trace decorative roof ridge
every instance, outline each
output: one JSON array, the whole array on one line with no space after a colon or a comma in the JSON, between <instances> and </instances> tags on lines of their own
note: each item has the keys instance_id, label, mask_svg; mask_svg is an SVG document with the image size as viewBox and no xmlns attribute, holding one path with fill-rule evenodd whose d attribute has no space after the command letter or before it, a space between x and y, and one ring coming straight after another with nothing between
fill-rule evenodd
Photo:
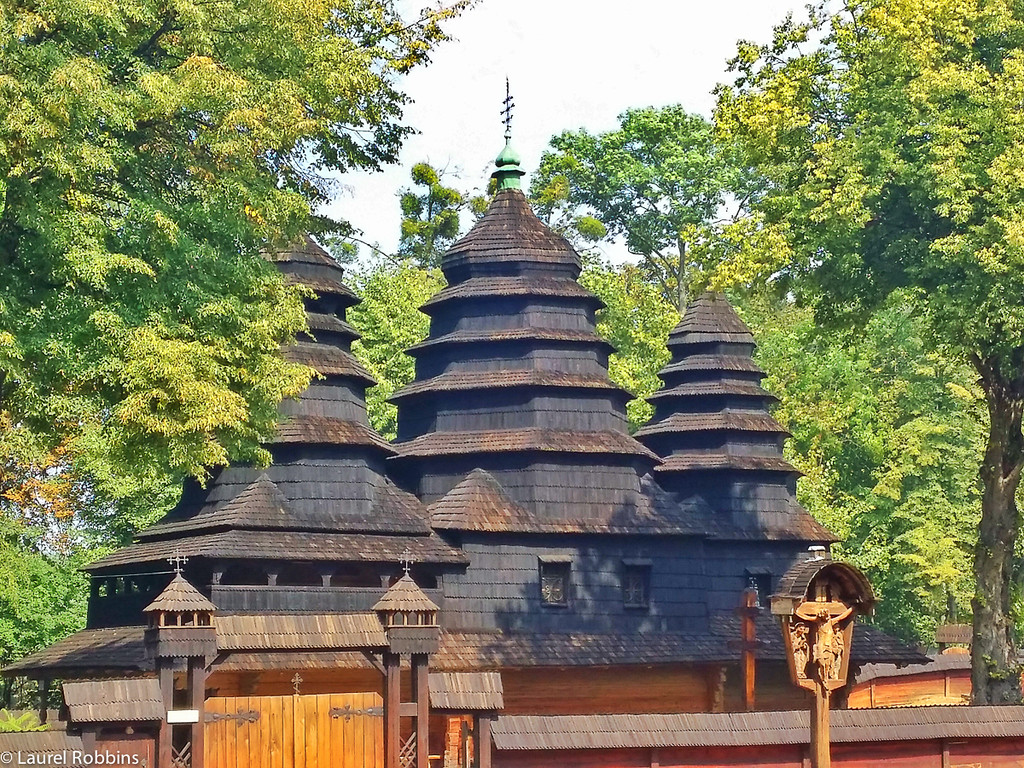
<instances>
[{"instance_id":1,"label":"decorative roof ridge","mask_svg":"<svg viewBox=\"0 0 1024 768\"><path fill-rule=\"evenodd\" d=\"M581 285L572 277L544 277L535 275L523 276L495 275L482 275L466 279L443 288L419 307L423 311L450 302L487 296L546 296L584 299L593 303L600 309L605 303L596 295Z\"/></svg>"},{"instance_id":2,"label":"decorative roof ridge","mask_svg":"<svg viewBox=\"0 0 1024 768\"><path fill-rule=\"evenodd\" d=\"M681 412L673 413L657 421L649 422L633 434L637 437L672 432L697 432L709 430L734 430L744 432L771 432L787 435L791 434L769 414L765 411L760 409L748 411L730 408L709 412Z\"/></svg>"}]
</instances>

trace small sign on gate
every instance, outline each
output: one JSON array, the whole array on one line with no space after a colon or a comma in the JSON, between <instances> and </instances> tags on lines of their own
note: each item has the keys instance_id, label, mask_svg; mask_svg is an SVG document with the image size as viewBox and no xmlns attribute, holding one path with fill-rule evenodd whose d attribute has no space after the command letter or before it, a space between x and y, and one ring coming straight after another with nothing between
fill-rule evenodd
<instances>
[{"instance_id":1,"label":"small sign on gate","mask_svg":"<svg viewBox=\"0 0 1024 768\"><path fill-rule=\"evenodd\" d=\"M171 724L199 723L199 711L196 709L186 709L184 710L167 710L167 722Z\"/></svg>"}]
</instances>

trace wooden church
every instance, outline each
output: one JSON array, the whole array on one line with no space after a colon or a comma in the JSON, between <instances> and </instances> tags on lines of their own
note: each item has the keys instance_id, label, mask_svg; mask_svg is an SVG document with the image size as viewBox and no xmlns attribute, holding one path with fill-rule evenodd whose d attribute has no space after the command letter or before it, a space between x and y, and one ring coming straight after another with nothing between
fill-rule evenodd
<instances>
[{"instance_id":1,"label":"wooden church","mask_svg":"<svg viewBox=\"0 0 1024 768\"><path fill-rule=\"evenodd\" d=\"M396 394L398 438L390 443L368 426L364 395L374 380L350 353L356 334L345 311L358 302L337 264L310 239L270 257L289 281L308 286L308 332L284 353L320 373L300 398L283 403L269 467L225 467L203 488L190 484L176 509L125 547L92 564L88 628L7 668L4 673L38 679L43 701L58 708L59 730L37 739L137 755L157 768L219 768L311 766L411 768L510 765L713 765L712 752L761 743L787 755L770 765L802 765L807 733L799 731L808 698L790 682L779 626L764 608L783 574L835 540L795 500L796 471L782 457L786 432L771 416L751 333L723 297L707 294L692 303L668 340L672 354L651 422L630 436L624 409L631 396L607 377L612 346L594 331L601 300L579 285L580 257L534 215L520 187L520 162L508 145L498 159L496 195L482 219L442 260L447 286L421 308L431 318L429 338L407 350L416 362L415 380ZM868 626L857 626L851 664L905 664L927 660Z\"/></svg>"}]
</instances>

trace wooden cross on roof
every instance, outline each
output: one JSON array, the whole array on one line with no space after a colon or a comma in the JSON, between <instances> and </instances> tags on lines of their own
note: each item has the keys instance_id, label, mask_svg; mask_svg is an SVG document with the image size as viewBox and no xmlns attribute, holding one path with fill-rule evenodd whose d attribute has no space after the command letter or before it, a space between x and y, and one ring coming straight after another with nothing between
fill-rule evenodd
<instances>
[{"instance_id":1,"label":"wooden cross on roof","mask_svg":"<svg viewBox=\"0 0 1024 768\"><path fill-rule=\"evenodd\" d=\"M170 557L167 558L168 563L172 566L174 573L179 575L182 573L183 567L188 561L188 557L181 555L180 551L175 550L174 554Z\"/></svg>"},{"instance_id":2,"label":"wooden cross on roof","mask_svg":"<svg viewBox=\"0 0 1024 768\"><path fill-rule=\"evenodd\" d=\"M401 559L403 566L404 574L409 575L411 569L411 565L414 563L414 559L408 546L406 546L402 554Z\"/></svg>"},{"instance_id":3,"label":"wooden cross on roof","mask_svg":"<svg viewBox=\"0 0 1024 768\"><path fill-rule=\"evenodd\" d=\"M504 107L501 113L503 116L503 121L505 125L505 139L511 139L511 131L512 111L515 106L510 93L510 86L508 77L506 77L506 97L504 101Z\"/></svg>"}]
</instances>

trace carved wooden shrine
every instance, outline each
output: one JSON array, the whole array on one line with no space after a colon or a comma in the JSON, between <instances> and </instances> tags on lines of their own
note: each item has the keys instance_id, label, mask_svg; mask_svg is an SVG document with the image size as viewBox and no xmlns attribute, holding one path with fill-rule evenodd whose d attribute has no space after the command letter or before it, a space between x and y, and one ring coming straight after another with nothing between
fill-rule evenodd
<instances>
[{"instance_id":1,"label":"carved wooden shrine","mask_svg":"<svg viewBox=\"0 0 1024 768\"><path fill-rule=\"evenodd\" d=\"M832 692L846 685L855 618L858 613L870 613L875 602L869 581L860 570L846 563L832 561L818 553L808 561L793 566L780 580L779 591L771 598L771 612L780 617L791 677L795 685L814 692L811 722L811 755L813 768L828 768L830 764L829 735L829 711Z\"/></svg>"}]
</instances>

